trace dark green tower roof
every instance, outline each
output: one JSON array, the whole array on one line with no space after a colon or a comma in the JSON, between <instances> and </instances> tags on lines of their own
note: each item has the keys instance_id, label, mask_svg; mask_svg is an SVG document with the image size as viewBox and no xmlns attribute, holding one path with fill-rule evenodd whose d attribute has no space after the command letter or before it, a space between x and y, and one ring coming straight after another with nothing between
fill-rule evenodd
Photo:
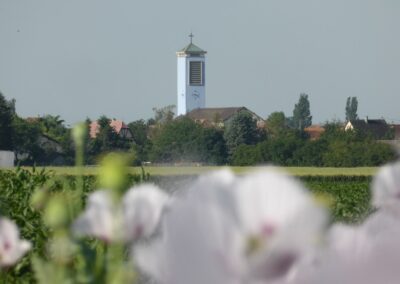
<instances>
[{"instance_id":1,"label":"dark green tower roof","mask_svg":"<svg viewBox=\"0 0 400 284\"><path fill-rule=\"evenodd\" d=\"M194 36L192 33L188 36L190 37L190 41L189 45L188 45L176 53L178 57L183 56L193 55L194 56L202 56L207 53L207 52L203 50L199 47L192 43L192 41Z\"/></svg>"},{"instance_id":2,"label":"dark green tower roof","mask_svg":"<svg viewBox=\"0 0 400 284\"><path fill-rule=\"evenodd\" d=\"M207 52L203 50L199 47L192 43L191 43L176 53L181 54L188 54L199 55L203 55L207 53Z\"/></svg>"}]
</instances>

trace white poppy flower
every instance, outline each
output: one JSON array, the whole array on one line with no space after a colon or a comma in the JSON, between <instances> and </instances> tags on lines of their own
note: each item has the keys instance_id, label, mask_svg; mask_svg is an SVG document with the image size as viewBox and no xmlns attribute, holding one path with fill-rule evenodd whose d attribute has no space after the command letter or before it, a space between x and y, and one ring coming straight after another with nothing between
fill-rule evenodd
<instances>
[{"instance_id":1,"label":"white poppy flower","mask_svg":"<svg viewBox=\"0 0 400 284\"><path fill-rule=\"evenodd\" d=\"M163 211L169 200L169 198L162 190L155 186L150 184L145 184L132 188L124 195L122 203L123 207L124 231L126 241L136 240L142 237L148 237L154 233L160 221Z\"/></svg>"},{"instance_id":2,"label":"white poppy flower","mask_svg":"<svg viewBox=\"0 0 400 284\"><path fill-rule=\"evenodd\" d=\"M12 265L16 263L26 252L30 250L31 246L30 242L23 240L19 239L19 231L15 223L6 218L0 218L0 267L7 267Z\"/></svg>"},{"instance_id":3,"label":"white poppy flower","mask_svg":"<svg viewBox=\"0 0 400 284\"><path fill-rule=\"evenodd\" d=\"M400 161L395 163L389 164L382 167L381 168L376 175L372 183L372 195L373 193L372 203L374 206L390 213L400 217Z\"/></svg>"},{"instance_id":4,"label":"white poppy flower","mask_svg":"<svg viewBox=\"0 0 400 284\"><path fill-rule=\"evenodd\" d=\"M121 239L121 215L119 210L114 203L112 194L106 190L99 190L89 195L85 210L77 220L73 223L73 232L79 236L91 236L99 239L107 243Z\"/></svg>"},{"instance_id":5,"label":"white poppy flower","mask_svg":"<svg viewBox=\"0 0 400 284\"><path fill-rule=\"evenodd\" d=\"M240 283L244 265L242 255L244 245L241 234L233 219L226 215L226 211L214 202L197 202L192 195L190 199L176 200L165 217L163 224L162 237L149 246L140 246L136 248L136 259L141 269L150 274L160 283L167 284L201 284L205 283L216 284L231 284Z\"/></svg>"},{"instance_id":6,"label":"white poppy flower","mask_svg":"<svg viewBox=\"0 0 400 284\"><path fill-rule=\"evenodd\" d=\"M285 275L304 253L316 240L325 220L325 212L317 207L302 187L292 179L283 174L270 170L236 179L228 170L203 176L194 184L183 198L174 202L164 219L163 236L148 248L142 247L135 249L139 266L162 283L260 283L274 280Z\"/></svg>"},{"instance_id":7,"label":"white poppy flower","mask_svg":"<svg viewBox=\"0 0 400 284\"><path fill-rule=\"evenodd\" d=\"M321 283L332 284L336 283L351 284L395 283L400 279L400 272L397 267L400 260L400 255L399 234L394 235L388 230L381 232L376 231L375 223L371 228L370 224L364 224L359 226L337 225L333 226L329 235L329 239L328 247L319 260L319 266L315 274L309 279L308 283L313 284Z\"/></svg>"},{"instance_id":8,"label":"white poppy flower","mask_svg":"<svg viewBox=\"0 0 400 284\"><path fill-rule=\"evenodd\" d=\"M304 187L293 178L270 168L269 170L255 173L239 179L233 191L235 199L239 224L248 242L258 242L258 248L251 252L249 258L249 279L271 281L288 273L292 266L297 262L317 243L326 220L326 212L316 205Z\"/></svg>"}]
</instances>

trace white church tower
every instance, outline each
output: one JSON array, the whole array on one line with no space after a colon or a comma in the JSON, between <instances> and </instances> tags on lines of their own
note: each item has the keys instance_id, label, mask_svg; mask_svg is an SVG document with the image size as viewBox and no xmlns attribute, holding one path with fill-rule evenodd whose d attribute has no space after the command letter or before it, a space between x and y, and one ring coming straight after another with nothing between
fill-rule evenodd
<instances>
[{"instance_id":1,"label":"white church tower","mask_svg":"<svg viewBox=\"0 0 400 284\"><path fill-rule=\"evenodd\" d=\"M208 53L192 43L193 34L190 34L190 44L181 50L177 52L177 101L177 115L184 115L194 109L205 108L205 54Z\"/></svg>"}]
</instances>

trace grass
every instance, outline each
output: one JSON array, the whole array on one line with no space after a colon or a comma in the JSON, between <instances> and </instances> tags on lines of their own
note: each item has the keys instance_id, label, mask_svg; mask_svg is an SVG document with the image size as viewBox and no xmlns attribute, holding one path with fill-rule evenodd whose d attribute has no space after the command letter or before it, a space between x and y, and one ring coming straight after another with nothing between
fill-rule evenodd
<instances>
[{"instance_id":1,"label":"grass","mask_svg":"<svg viewBox=\"0 0 400 284\"><path fill-rule=\"evenodd\" d=\"M299 176L373 176L376 172L378 168L376 167L366 167L344 168L304 167L278 167L278 169L285 171L292 175ZM145 167L145 172L150 174L152 176L169 176L192 175L196 175L225 168L229 168L237 174L241 174L252 171L261 169L264 167L231 167L209 166L152 166L150 167ZM57 175L75 175L78 173L76 168L72 167L47 167L46 169L53 171ZM92 166L90 167L83 167L83 175L96 175L98 171L98 167ZM140 167L130 167L130 173L140 173L141 171ZM41 169L39 166L37 169Z\"/></svg>"}]
</instances>

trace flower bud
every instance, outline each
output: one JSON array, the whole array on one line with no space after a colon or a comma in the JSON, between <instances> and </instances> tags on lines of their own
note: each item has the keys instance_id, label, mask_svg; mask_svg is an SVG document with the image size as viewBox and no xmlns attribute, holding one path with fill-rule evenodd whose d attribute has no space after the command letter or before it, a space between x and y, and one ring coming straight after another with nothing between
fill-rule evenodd
<instances>
[{"instance_id":1,"label":"flower bud","mask_svg":"<svg viewBox=\"0 0 400 284\"><path fill-rule=\"evenodd\" d=\"M52 197L49 201L45 209L43 218L45 223L47 226L55 228L56 227L60 227L66 224L68 220L68 216L67 205L63 196L59 195Z\"/></svg>"},{"instance_id":2,"label":"flower bud","mask_svg":"<svg viewBox=\"0 0 400 284\"><path fill-rule=\"evenodd\" d=\"M80 147L83 146L84 142L87 132L87 127L85 123L79 123L75 125L72 130L72 137L74 141L76 146Z\"/></svg>"},{"instance_id":3,"label":"flower bud","mask_svg":"<svg viewBox=\"0 0 400 284\"><path fill-rule=\"evenodd\" d=\"M110 153L103 158L99 171L99 183L101 188L107 188L112 189L117 191L117 192L127 185L127 180L128 168L127 168L129 160L129 155L125 155L114 153Z\"/></svg>"},{"instance_id":4,"label":"flower bud","mask_svg":"<svg viewBox=\"0 0 400 284\"><path fill-rule=\"evenodd\" d=\"M48 191L45 189L41 188L37 188L33 194L32 195L30 201L32 207L36 209L38 209L42 208L47 200L48 196Z\"/></svg>"}]
</instances>

